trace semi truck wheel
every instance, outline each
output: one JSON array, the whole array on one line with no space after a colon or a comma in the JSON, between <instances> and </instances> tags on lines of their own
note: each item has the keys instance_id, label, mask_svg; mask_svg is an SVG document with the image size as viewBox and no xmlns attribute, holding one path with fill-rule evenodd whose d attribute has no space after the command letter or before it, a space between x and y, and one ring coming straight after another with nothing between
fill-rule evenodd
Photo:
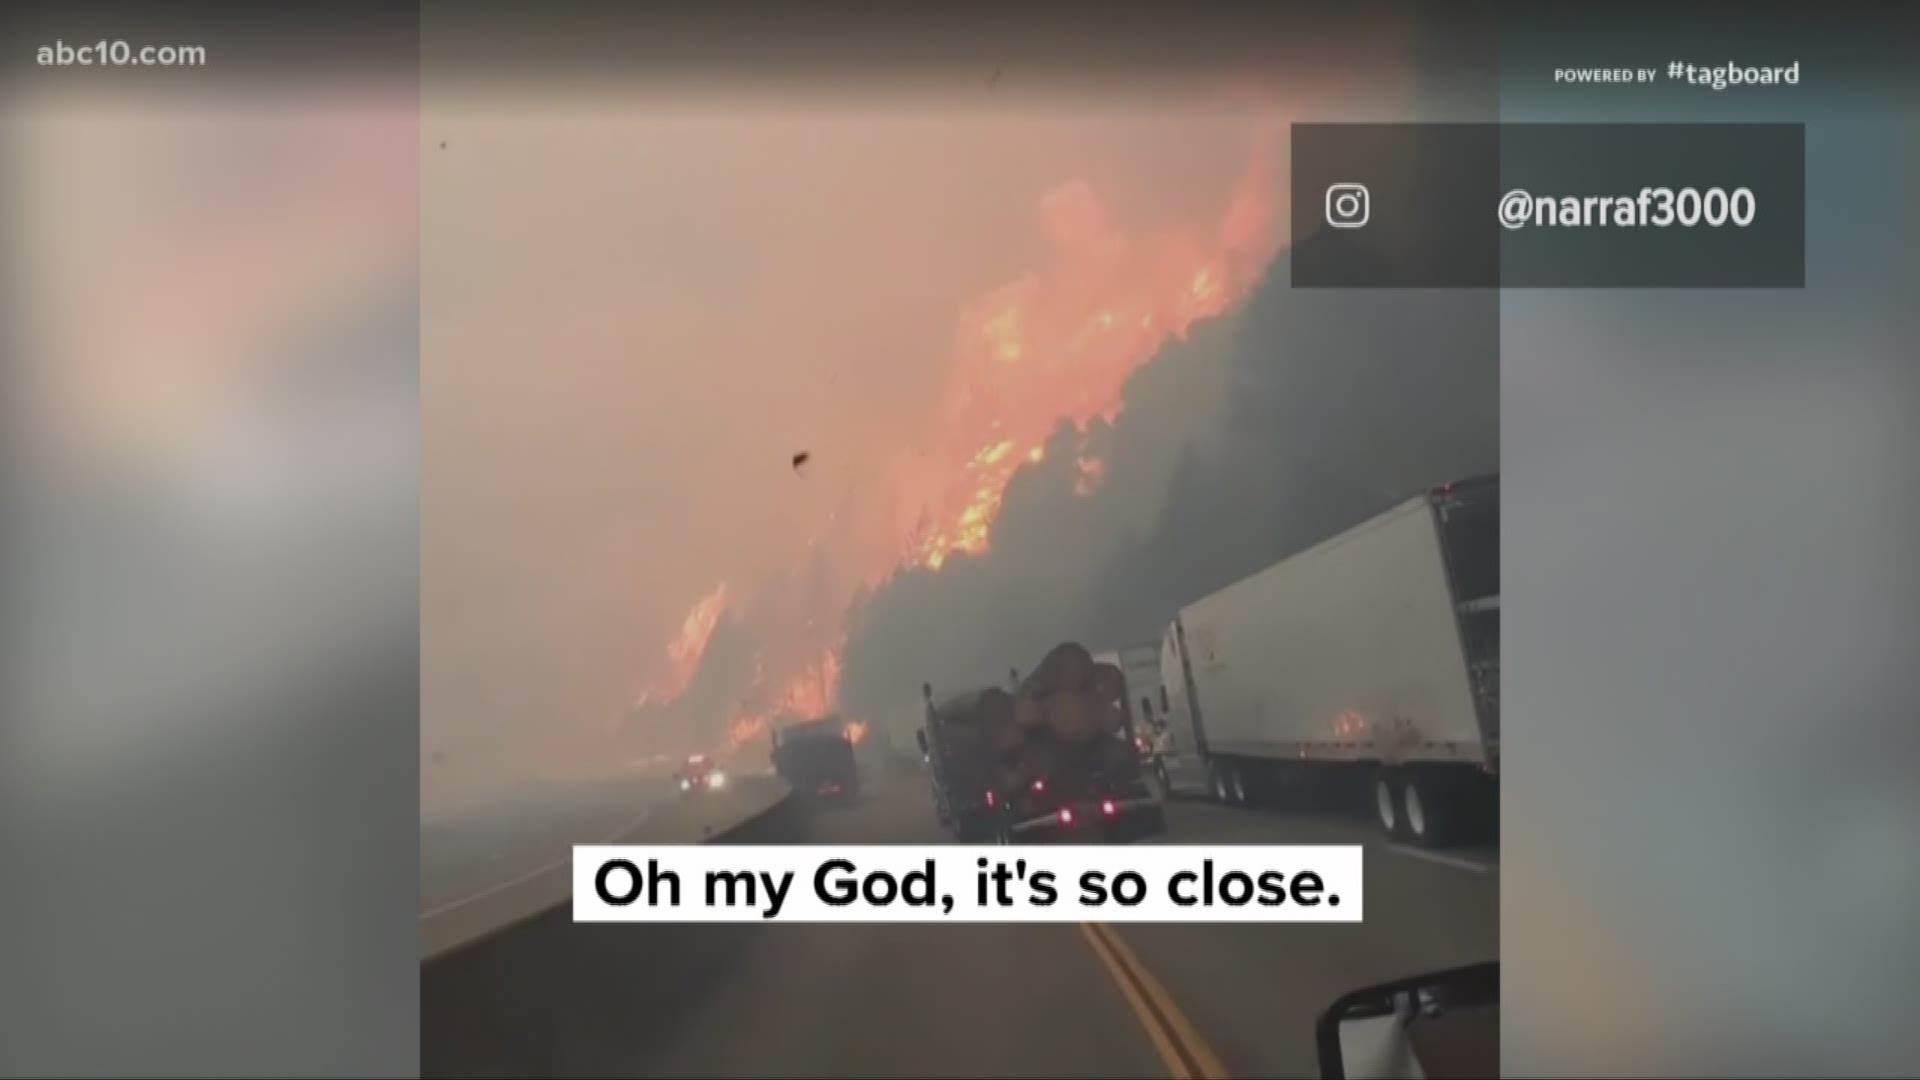
<instances>
[{"instance_id":1,"label":"semi truck wheel","mask_svg":"<svg viewBox=\"0 0 1920 1080\"><path fill-rule=\"evenodd\" d=\"M1248 801L1242 769L1237 762L1226 761L1214 761L1209 766L1212 779L1213 796L1216 801L1226 806L1245 806Z\"/></svg>"},{"instance_id":2,"label":"semi truck wheel","mask_svg":"<svg viewBox=\"0 0 1920 1080\"><path fill-rule=\"evenodd\" d=\"M1422 847L1435 847L1439 834L1437 815L1440 810L1440 803L1433 801L1430 787L1417 774L1409 776L1402 790L1403 794L1402 802L1407 838Z\"/></svg>"},{"instance_id":3,"label":"semi truck wheel","mask_svg":"<svg viewBox=\"0 0 1920 1080\"><path fill-rule=\"evenodd\" d=\"M1436 769L1411 769L1406 772L1402 788L1402 818L1407 839L1421 847L1430 849L1451 846L1459 840L1465 793L1455 777Z\"/></svg>"},{"instance_id":4,"label":"semi truck wheel","mask_svg":"<svg viewBox=\"0 0 1920 1080\"><path fill-rule=\"evenodd\" d=\"M1373 785L1373 800L1376 819L1382 830L1390 838L1398 838L1401 834L1402 821L1400 784L1392 771L1383 769L1376 772Z\"/></svg>"}]
</instances>

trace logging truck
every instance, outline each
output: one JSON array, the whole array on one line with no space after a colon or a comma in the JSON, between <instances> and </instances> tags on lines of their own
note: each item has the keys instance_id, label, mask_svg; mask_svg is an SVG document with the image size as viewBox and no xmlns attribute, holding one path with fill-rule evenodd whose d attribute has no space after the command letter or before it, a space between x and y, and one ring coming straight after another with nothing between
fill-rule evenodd
<instances>
[{"instance_id":1,"label":"logging truck","mask_svg":"<svg viewBox=\"0 0 1920 1080\"><path fill-rule=\"evenodd\" d=\"M934 804L942 821L961 842L1108 842L1164 833L1164 807L1144 782L1123 676L1118 666L1096 663L1081 645L1066 642L1049 652L1037 668L1010 690L991 687L972 691L935 703L931 686L922 685L926 721L916 735L931 767Z\"/></svg>"}]
</instances>

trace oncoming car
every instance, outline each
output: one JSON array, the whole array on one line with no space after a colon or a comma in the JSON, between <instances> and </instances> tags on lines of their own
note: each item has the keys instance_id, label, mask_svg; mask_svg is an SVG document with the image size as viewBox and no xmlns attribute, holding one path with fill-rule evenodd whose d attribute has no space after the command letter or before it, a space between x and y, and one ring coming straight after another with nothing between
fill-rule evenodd
<instances>
[{"instance_id":1,"label":"oncoming car","mask_svg":"<svg viewBox=\"0 0 1920 1080\"><path fill-rule=\"evenodd\" d=\"M691 793L717 790L725 787L727 778L722 770L704 755L696 754L689 757L676 775L679 790L683 793Z\"/></svg>"}]
</instances>

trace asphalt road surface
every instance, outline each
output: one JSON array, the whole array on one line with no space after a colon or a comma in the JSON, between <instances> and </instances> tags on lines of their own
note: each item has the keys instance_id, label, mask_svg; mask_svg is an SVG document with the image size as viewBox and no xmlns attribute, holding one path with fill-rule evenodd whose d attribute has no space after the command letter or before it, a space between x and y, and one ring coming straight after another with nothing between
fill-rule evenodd
<instances>
[{"instance_id":1,"label":"asphalt road surface","mask_svg":"<svg viewBox=\"0 0 1920 1080\"><path fill-rule=\"evenodd\" d=\"M1312 1022L1330 1001L1348 989L1424 971L1498 957L1498 873L1484 853L1438 860L1388 846L1362 821L1315 819L1175 802L1167 843L1364 843L1368 913L1358 925L783 925L756 934L682 1004L670 1031L649 1031L636 1005L634 1046L621 1056L626 1074L660 1076L1099 1077L1316 1075ZM818 817L811 828L815 843L941 843L922 777L870 775L862 802Z\"/></svg>"}]
</instances>

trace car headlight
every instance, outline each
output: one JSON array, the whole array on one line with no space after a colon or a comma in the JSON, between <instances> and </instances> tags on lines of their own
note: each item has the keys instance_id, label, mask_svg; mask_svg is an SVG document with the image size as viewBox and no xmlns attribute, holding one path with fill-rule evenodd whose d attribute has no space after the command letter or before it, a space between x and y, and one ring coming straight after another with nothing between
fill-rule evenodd
<instances>
[{"instance_id":1,"label":"car headlight","mask_svg":"<svg viewBox=\"0 0 1920 1080\"><path fill-rule=\"evenodd\" d=\"M725 783L726 779L725 775L719 771L715 771L710 778L710 786L716 788L723 787Z\"/></svg>"},{"instance_id":2,"label":"car headlight","mask_svg":"<svg viewBox=\"0 0 1920 1080\"><path fill-rule=\"evenodd\" d=\"M679 788L683 791L689 790L691 785L689 780L685 778L681 778L679 781Z\"/></svg>"}]
</instances>

